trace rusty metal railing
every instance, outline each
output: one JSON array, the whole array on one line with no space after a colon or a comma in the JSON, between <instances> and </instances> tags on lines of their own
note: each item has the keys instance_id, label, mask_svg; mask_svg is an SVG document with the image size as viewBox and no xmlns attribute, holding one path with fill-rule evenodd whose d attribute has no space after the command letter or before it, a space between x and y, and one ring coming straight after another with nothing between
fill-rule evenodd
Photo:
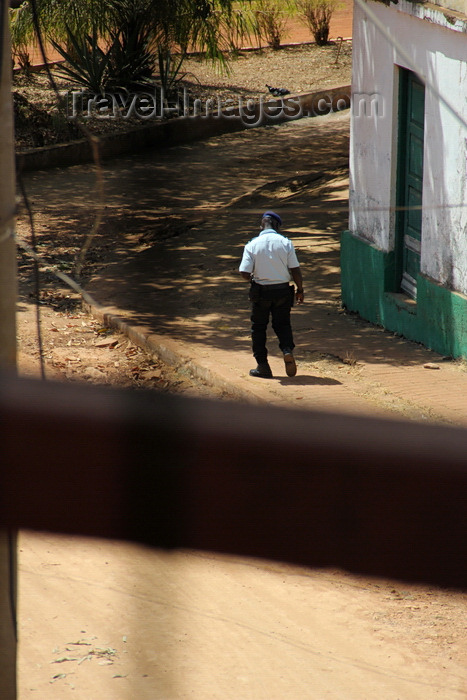
<instances>
[{"instance_id":1,"label":"rusty metal railing","mask_svg":"<svg viewBox=\"0 0 467 700\"><path fill-rule=\"evenodd\" d=\"M467 584L467 433L464 429L189 399L155 394L1 377L0 408L1 423L0 526L4 528L27 528L131 540L159 547L183 547L270 558L312 566L339 566L350 571L465 588Z\"/></svg>"}]
</instances>

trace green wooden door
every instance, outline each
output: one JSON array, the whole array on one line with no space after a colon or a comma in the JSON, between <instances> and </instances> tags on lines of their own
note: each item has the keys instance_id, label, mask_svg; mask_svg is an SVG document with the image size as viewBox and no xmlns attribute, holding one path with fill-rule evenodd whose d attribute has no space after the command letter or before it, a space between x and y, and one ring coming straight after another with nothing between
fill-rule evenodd
<instances>
[{"instance_id":1,"label":"green wooden door","mask_svg":"<svg viewBox=\"0 0 467 700\"><path fill-rule=\"evenodd\" d=\"M422 209L424 126L424 115L425 89L414 73L401 68L399 91L399 117L398 184L397 203L400 208L396 220L397 234L396 243L398 250L398 263L397 268L398 286L411 297L416 298L416 282L419 271L422 239Z\"/></svg>"}]
</instances>

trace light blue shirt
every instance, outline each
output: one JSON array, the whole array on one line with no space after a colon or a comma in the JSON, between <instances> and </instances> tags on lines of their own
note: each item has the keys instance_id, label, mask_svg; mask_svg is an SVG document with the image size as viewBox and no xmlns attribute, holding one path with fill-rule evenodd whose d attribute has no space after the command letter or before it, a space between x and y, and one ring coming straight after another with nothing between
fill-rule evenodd
<instances>
[{"instance_id":1,"label":"light blue shirt","mask_svg":"<svg viewBox=\"0 0 467 700\"><path fill-rule=\"evenodd\" d=\"M299 267L299 263L292 243L289 239L272 229L266 229L246 244L239 270L241 272L252 273L254 281L263 285L286 283L292 280L289 269Z\"/></svg>"}]
</instances>

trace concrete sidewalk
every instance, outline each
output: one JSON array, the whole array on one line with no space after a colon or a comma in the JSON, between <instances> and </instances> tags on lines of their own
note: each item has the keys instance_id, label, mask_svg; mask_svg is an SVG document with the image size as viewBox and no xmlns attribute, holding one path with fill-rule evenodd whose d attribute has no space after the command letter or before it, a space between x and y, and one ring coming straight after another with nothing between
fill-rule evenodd
<instances>
[{"instance_id":1,"label":"concrete sidewalk","mask_svg":"<svg viewBox=\"0 0 467 700\"><path fill-rule=\"evenodd\" d=\"M88 290L105 310L106 322L123 328L133 340L164 359L177 364L219 386L238 398L283 406L467 424L467 374L461 362L450 361L418 345L394 336L340 309L339 264L339 237L347 222L347 162L349 115L343 113L228 135L135 158L121 159L105 167L107 206L125 206L134 215L135 229L146 231L142 236L128 230L109 265L88 285ZM293 309L298 375L288 379L274 333L269 331L270 361L275 378L268 380L250 378L248 370L255 365L250 351L248 290L237 271L244 243L257 233L260 213L269 207L279 211L284 221L283 232L294 241L304 274L306 303Z\"/></svg>"}]
</instances>

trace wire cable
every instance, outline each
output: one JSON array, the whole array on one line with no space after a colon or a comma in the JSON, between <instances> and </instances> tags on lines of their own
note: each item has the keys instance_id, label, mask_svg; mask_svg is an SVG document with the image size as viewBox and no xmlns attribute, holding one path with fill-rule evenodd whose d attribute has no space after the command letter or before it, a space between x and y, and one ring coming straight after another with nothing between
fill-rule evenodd
<instances>
[{"instance_id":1,"label":"wire cable","mask_svg":"<svg viewBox=\"0 0 467 700\"><path fill-rule=\"evenodd\" d=\"M35 225L32 210L21 173L17 173L17 180L28 215L31 234L31 246L16 237L13 227L6 232L6 237L13 235L17 244L33 260L34 268L34 289L36 316L36 322L40 370L41 379L45 380L45 364L41 324L40 301L40 281L39 264L46 264L37 253L37 246ZM79 128L90 143L95 169L98 203L96 216L92 227L76 256L73 271L79 279L83 267L86 255L102 222L104 206L104 184L99 152L99 139L89 132L83 125L79 123ZM36 0L30 0L34 28L43 62L46 70L48 79L56 97L58 109L62 109L59 90L51 71L46 55L44 42L39 20ZM52 270L53 274L75 291L80 294L83 299L96 306L95 302L73 278L57 270ZM3 30L0 34L0 42L3 41ZM2 27L4 17L1 11L1 17Z\"/></svg>"},{"instance_id":2,"label":"wire cable","mask_svg":"<svg viewBox=\"0 0 467 700\"><path fill-rule=\"evenodd\" d=\"M77 281L67 274L53 268L50 264L34 251L34 249L29 244L22 240L21 240L15 235L14 237L17 245L29 256L44 267L44 269L50 270L54 275L77 293L82 297L84 301L96 308L102 308L84 288Z\"/></svg>"},{"instance_id":3,"label":"wire cable","mask_svg":"<svg viewBox=\"0 0 467 700\"><path fill-rule=\"evenodd\" d=\"M40 375L42 380L46 380L44 353L42 335L40 303L40 283L39 264L36 257L32 257L33 263L34 293L37 337L39 357ZM35 226L32 209L26 192L22 178L18 178L22 196L27 212L29 220L31 235L31 249L37 257L37 241L36 237Z\"/></svg>"},{"instance_id":4,"label":"wire cable","mask_svg":"<svg viewBox=\"0 0 467 700\"><path fill-rule=\"evenodd\" d=\"M75 264L73 269L74 273L79 277L83 266L85 257L102 222L104 206L104 184L99 151L99 139L93 134L81 123L77 121L77 125L90 144L95 167L96 185L98 196L98 205L95 219L93 225L76 257ZM53 89L56 96L57 104L58 109L62 110L62 102L58 87L51 72L45 51L45 47L37 9L36 0L30 0L33 16L33 22L38 41L43 62L45 65L49 81Z\"/></svg>"}]
</instances>

